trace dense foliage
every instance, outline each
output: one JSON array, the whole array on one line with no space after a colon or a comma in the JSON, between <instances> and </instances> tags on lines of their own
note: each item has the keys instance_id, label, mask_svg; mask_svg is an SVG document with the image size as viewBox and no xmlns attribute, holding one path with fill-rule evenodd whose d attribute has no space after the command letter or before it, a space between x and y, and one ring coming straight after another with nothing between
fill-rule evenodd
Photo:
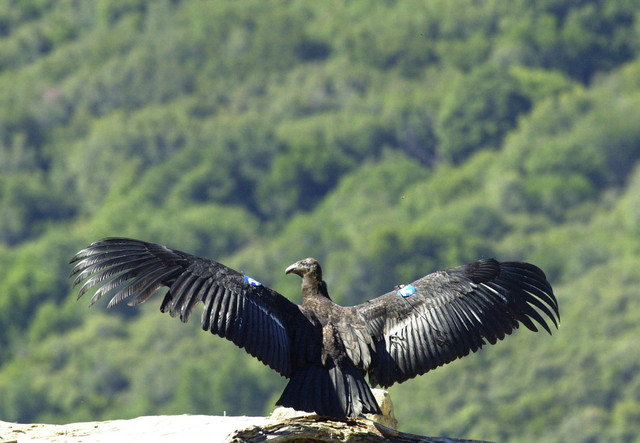
<instances>
[{"instance_id":1,"label":"dense foliage","mask_svg":"<svg viewBox=\"0 0 640 443\"><path fill-rule=\"evenodd\" d=\"M545 270L557 291L563 324L553 337L523 331L494 347L391 389L402 431L504 441L637 441L640 435L640 355L637 350L640 320L640 0L392 1L246 2L169 0L86 1L12 0L0 3L0 420L64 422L175 413L268 414L286 382L233 345L157 313L158 303L105 312L103 303L90 311L70 292L68 258L87 243L105 236L132 236L215 258L244 271L299 302L299 279L283 276L284 266L311 255L322 261L330 290L339 303L356 304L433 270L489 256L535 262Z\"/></svg>"}]
</instances>

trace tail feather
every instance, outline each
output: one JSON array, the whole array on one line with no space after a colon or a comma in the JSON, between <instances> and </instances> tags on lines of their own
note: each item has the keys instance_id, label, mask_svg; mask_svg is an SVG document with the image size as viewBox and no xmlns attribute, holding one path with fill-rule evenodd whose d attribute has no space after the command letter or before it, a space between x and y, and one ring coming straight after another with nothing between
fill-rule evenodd
<instances>
[{"instance_id":1,"label":"tail feather","mask_svg":"<svg viewBox=\"0 0 640 443\"><path fill-rule=\"evenodd\" d=\"M361 373L352 364L342 368L336 365L330 367L310 366L296 370L292 376L282 395L276 404L329 417L340 418L354 418L363 413L381 414L380 409L370 389Z\"/></svg>"}]
</instances>

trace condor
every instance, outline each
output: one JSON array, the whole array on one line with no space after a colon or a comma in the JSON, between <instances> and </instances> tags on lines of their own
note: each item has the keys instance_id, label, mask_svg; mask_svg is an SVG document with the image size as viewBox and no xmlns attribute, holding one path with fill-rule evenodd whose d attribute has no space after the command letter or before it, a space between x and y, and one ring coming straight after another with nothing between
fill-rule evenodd
<instances>
[{"instance_id":1,"label":"condor","mask_svg":"<svg viewBox=\"0 0 640 443\"><path fill-rule=\"evenodd\" d=\"M319 262L311 257L287 267L285 271L302 277L302 305L298 305L252 278L227 267L220 263L159 245L126 238L107 238L92 244L72 257L74 286L86 281L78 293L78 299L91 288L98 287L91 300L91 305L107 293L112 296L109 308L128 298L130 306L142 303L163 287L168 288L160 309L187 323L195 306L203 302L202 328L229 340L290 380L277 404L333 418L352 418L364 413L381 413L365 378L367 374L371 385L387 387L402 382L478 350L487 342L494 344L522 324L532 331L538 331L535 322L551 333L546 317L557 327L559 319L558 303L543 272L533 264L487 259L430 274L357 306L343 307L331 301Z\"/></svg>"}]
</instances>

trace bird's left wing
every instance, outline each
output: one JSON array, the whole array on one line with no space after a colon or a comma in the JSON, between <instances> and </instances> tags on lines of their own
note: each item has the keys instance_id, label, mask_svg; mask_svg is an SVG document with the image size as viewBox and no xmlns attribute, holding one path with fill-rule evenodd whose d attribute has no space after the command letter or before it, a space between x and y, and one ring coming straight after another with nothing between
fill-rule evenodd
<instances>
[{"instance_id":1,"label":"bird's left wing","mask_svg":"<svg viewBox=\"0 0 640 443\"><path fill-rule=\"evenodd\" d=\"M108 306L113 306L128 298L130 306L142 303L163 287L169 287L161 306L162 312L169 312L172 317L179 316L184 323L188 320L195 306L200 302L205 303L201 321L203 329L228 339L285 377L291 376L291 342L296 333L295 329L302 319L299 307L278 293L255 280L217 262L168 248L164 246L126 238L107 238L94 243L79 252L71 259L71 263L76 263L70 275L75 277L74 286L86 281L79 291L78 298L93 287L99 287L91 299L91 305L106 294L113 295Z\"/></svg>"},{"instance_id":2,"label":"bird's left wing","mask_svg":"<svg viewBox=\"0 0 640 443\"><path fill-rule=\"evenodd\" d=\"M478 350L487 341L492 344L509 334L522 323L531 330L537 331L534 320L551 334L550 328L541 313L546 315L557 326L559 319L558 305L552 289L543 272L535 266L527 263L511 262L500 263L492 259L488 259L431 274L370 301L354 307L368 324L376 345L375 352L368 370L371 383L387 387L397 382L402 382Z\"/></svg>"}]
</instances>

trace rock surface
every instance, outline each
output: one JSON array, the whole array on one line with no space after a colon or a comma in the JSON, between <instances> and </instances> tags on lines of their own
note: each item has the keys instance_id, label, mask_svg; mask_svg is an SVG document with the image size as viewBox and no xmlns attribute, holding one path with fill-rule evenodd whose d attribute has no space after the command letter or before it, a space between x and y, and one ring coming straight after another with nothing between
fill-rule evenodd
<instances>
[{"instance_id":1,"label":"rock surface","mask_svg":"<svg viewBox=\"0 0 640 443\"><path fill-rule=\"evenodd\" d=\"M19 424L0 421L0 443L43 442L68 443L91 442L189 442L268 442L272 443L297 442L410 442L441 443L470 441L436 437L425 437L398 432L365 419L359 419L345 422L325 420L313 415L296 416L291 418L277 419L269 417L230 417L191 415L178 416L148 416L125 420L76 423L61 425L39 424Z\"/></svg>"},{"instance_id":2,"label":"rock surface","mask_svg":"<svg viewBox=\"0 0 640 443\"><path fill-rule=\"evenodd\" d=\"M127 420L75 423L62 425L40 424L20 424L0 421L0 443L37 442L72 443L87 442L165 442L188 441L260 443L267 441L271 443L300 442L350 443L367 442L409 442L442 443L471 441L436 437L425 437L396 431L398 423L394 415L393 406L388 392L380 389L373 389L374 395L384 415L369 415L365 418L345 421L336 421L288 408L278 407L270 417L229 417L194 415L164 416L146 416Z\"/></svg>"},{"instance_id":3,"label":"rock surface","mask_svg":"<svg viewBox=\"0 0 640 443\"><path fill-rule=\"evenodd\" d=\"M92 422L74 423L62 425L40 424L19 424L0 421L0 443L30 441L65 442L108 442L147 441L164 442L187 441L194 442L207 440L211 442L224 441L227 436L239 429L270 424L275 421L269 418L261 417L229 417L194 415L182 415L178 416L150 416L140 417L128 420L116 420L100 422Z\"/></svg>"}]
</instances>

